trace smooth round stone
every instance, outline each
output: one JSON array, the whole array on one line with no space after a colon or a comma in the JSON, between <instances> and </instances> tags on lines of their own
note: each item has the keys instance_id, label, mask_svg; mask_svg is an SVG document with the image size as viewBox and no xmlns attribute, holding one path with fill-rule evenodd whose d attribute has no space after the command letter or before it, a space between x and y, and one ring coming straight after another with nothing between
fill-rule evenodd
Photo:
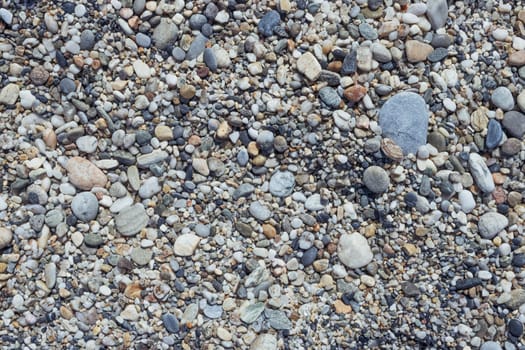
<instances>
[{"instance_id":1,"label":"smooth round stone","mask_svg":"<svg viewBox=\"0 0 525 350\"><path fill-rule=\"evenodd\" d=\"M383 168L376 166L369 166L363 174L363 182L370 191L374 193L382 193L387 191L390 184L390 180L387 172Z\"/></svg>"},{"instance_id":2,"label":"smooth round stone","mask_svg":"<svg viewBox=\"0 0 525 350\"><path fill-rule=\"evenodd\" d=\"M209 225L206 225L199 223L197 225L196 223L194 230L197 235L201 237L207 237L210 235L211 231L211 229Z\"/></svg>"},{"instance_id":3,"label":"smooth round stone","mask_svg":"<svg viewBox=\"0 0 525 350\"><path fill-rule=\"evenodd\" d=\"M76 143L77 147L81 152L88 153L94 153L96 150L98 145L98 141L96 137L89 135L85 135L87 136L82 136L77 139L75 143Z\"/></svg>"},{"instance_id":4,"label":"smooth round stone","mask_svg":"<svg viewBox=\"0 0 525 350\"><path fill-rule=\"evenodd\" d=\"M91 30L87 29L82 32L80 36L80 41L79 45L81 50L92 50L95 44L95 36L94 34Z\"/></svg>"},{"instance_id":5,"label":"smooth round stone","mask_svg":"<svg viewBox=\"0 0 525 350\"><path fill-rule=\"evenodd\" d=\"M188 60L192 60L197 58L204 51L206 47L206 43L208 42L208 38L201 34L198 34L193 40L186 54L186 59Z\"/></svg>"},{"instance_id":6,"label":"smooth round stone","mask_svg":"<svg viewBox=\"0 0 525 350\"><path fill-rule=\"evenodd\" d=\"M487 341L481 345L480 350L502 350L502 347L497 342L493 341Z\"/></svg>"},{"instance_id":7,"label":"smooth round stone","mask_svg":"<svg viewBox=\"0 0 525 350\"><path fill-rule=\"evenodd\" d=\"M203 312L205 316L211 319L217 319L221 317L223 312L222 307L221 305L207 305L203 308Z\"/></svg>"},{"instance_id":8,"label":"smooth round stone","mask_svg":"<svg viewBox=\"0 0 525 350\"><path fill-rule=\"evenodd\" d=\"M75 91L76 90L76 86L74 81L72 79L68 78L63 78L60 82L59 86L62 93L66 95Z\"/></svg>"},{"instance_id":9,"label":"smooth round stone","mask_svg":"<svg viewBox=\"0 0 525 350\"><path fill-rule=\"evenodd\" d=\"M274 135L271 131L267 130L261 130L257 136L256 142L260 149L265 152L270 151L272 150L273 146L274 139Z\"/></svg>"},{"instance_id":10,"label":"smooth round stone","mask_svg":"<svg viewBox=\"0 0 525 350\"><path fill-rule=\"evenodd\" d=\"M497 120L493 119L490 119L488 125L487 134L485 140L485 145L488 150L491 150L497 147L500 143L503 138L503 131L501 125Z\"/></svg>"},{"instance_id":11,"label":"smooth round stone","mask_svg":"<svg viewBox=\"0 0 525 350\"><path fill-rule=\"evenodd\" d=\"M184 60L186 56L186 52L181 48L177 46L178 47L174 47L172 51L172 55L176 61L180 62Z\"/></svg>"},{"instance_id":12,"label":"smooth round stone","mask_svg":"<svg viewBox=\"0 0 525 350\"><path fill-rule=\"evenodd\" d=\"M90 221L96 218L98 213L99 205L97 198L93 193L89 192L81 192L76 195L73 199L71 203L71 208L73 213L79 220L84 221Z\"/></svg>"},{"instance_id":13,"label":"smooth round stone","mask_svg":"<svg viewBox=\"0 0 525 350\"><path fill-rule=\"evenodd\" d=\"M153 253L152 251L148 249L138 248L134 248L131 253L131 260L137 264L139 266L144 266L149 264L149 263L152 259Z\"/></svg>"},{"instance_id":14,"label":"smooth round stone","mask_svg":"<svg viewBox=\"0 0 525 350\"><path fill-rule=\"evenodd\" d=\"M274 10L272 10L265 14L261 19L258 24L258 29L259 33L266 37L271 36L274 34L274 28L280 25L281 20L280 16L278 12Z\"/></svg>"},{"instance_id":15,"label":"smooth round stone","mask_svg":"<svg viewBox=\"0 0 525 350\"><path fill-rule=\"evenodd\" d=\"M476 206L476 202L471 192L467 190L463 190L459 193L458 198L462 211L466 213L470 213L475 207Z\"/></svg>"},{"instance_id":16,"label":"smooth round stone","mask_svg":"<svg viewBox=\"0 0 525 350\"><path fill-rule=\"evenodd\" d=\"M437 34L432 37L431 45L435 48L447 48L452 44L452 40L450 36L447 34Z\"/></svg>"},{"instance_id":17,"label":"smooth round stone","mask_svg":"<svg viewBox=\"0 0 525 350\"><path fill-rule=\"evenodd\" d=\"M511 319L508 324L508 329L510 334L513 336L518 338L522 336L524 329L523 324L520 320L516 319Z\"/></svg>"},{"instance_id":18,"label":"smooth round stone","mask_svg":"<svg viewBox=\"0 0 525 350\"><path fill-rule=\"evenodd\" d=\"M293 191L295 184L295 178L292 172L286 171L276 171L272 176L270 180L269 186L269 190L272 195L279 197L286 197L290 195Z\"/></svg>"},{"instance_id":19,"label":"smooth round stone","mask_svg":"<svg viewBox=\"0 0 525 350\"><path fill-rule=\"evenodd\" d=\"M196 30L200 30L205 23L207 23L208 20L205 15L201 14L193 14L189 19L189 24L191 29Z\"/></svg>"},{"instance_id":20,"label":"smooth round stone","mask_svg":"<svg viewBox=\"0 0 525 350\"><path fill-rule=\"evenodd\" d=\"M305 207L307 210L316 211L322 210L326 207L321 202L321 198L320 194L314 194L310 196L309 196L307 200L305 202Z\"/></svg>"},{"instance_id":21,"label":"smooth round stone","mask_svg":"<svg viewBox=\"0 0 525 350\"><path fill-rule=\"evenodd\" d=\"M373 255L368 242L365 237L358 233L347 234L342 235L339 240L337 251L339 259L343 264L352 269L360 268L369 264L373 260Z\"/></svg>"},{"instance_id":22,"label":"smooth round stone","mask_svg":"<svg viewBox=\"0 0 525 350\"><path fill-rule=\"evenodd\" d=\"M107 178L105 174L98 167L88 160L81 157L74 157L69 159L66 165L66 169L68 172L69 181L76 187L83 190L90 190L94 187L104 187L107 182Z\"/></svg>"},{"instance_id":23,"label":"smooth round stone","mask_svg":"<svg viewBox=\"0 0 525 350\"><path fill-rule=\"evenodd\" d=\"M510 90L506 87L500 86L494 90L491 96L491 101L496 107L500 108L505 111L509 111L513 109L515 105L514 99Z\"/></svg>"},{"instance_id":24,"label":"smooth round stone","mask_svg":"<svg viewBox=\"0 0 525 350\"><path fill-rule=\"evenodd\" d=\"M149 48L151 45L151 38L147 35L143 33L137 33L135 40L138 46Z\"/></svg>"},{"instance_id":25,"label":"smooth round stone","mask_svg":"<svg viewBox=\"0 0 525 350\"><path fill-rule=\"evenodd\" d=\"M404 154L412 153L416 153L419 146L426 144L427 138L427 131L429 118L429 114L426 103L420 95L410 92L401 92L390 98L387 101L381 108L379 112L379 124L383 132L383 136L391 139L403 150Z\"/></svg>"},{"instance_id":26,"label":"smooth round stone","mask_svg":"<svg viewBox=\"0 0 525 350\"><path fill-rule=\"evenodd\" d=\"M303 253L303 255L301 258L301 265L302 263L304 267L310 266L315 260L317 256L318 250L316 247L313 246L311 247Z\"/></svg>"},{"instance_id":27,"label":"smooth round stone","mask_svg":"<svg viewBox=\"0 0 525 350\"><path fill-rule=\"evenodd\" d=\"M519 139L513 138L509 138L503 143L501 147L501 151L502 155L507 156L512 156L520 152L521 150L521 142Z\"/></svg>"},{"instance_id":28,"label":"smooth round stone","mask_svg":"<svg viewBox=\"0 0 525 350\"><path fill-rule=\"evenodd\" d=\"M516 101L519 108L522 112L525 111L525 90L518 95Z\"/></svg>"},{"instance_id":29,"label":"smooth round stone","mask_svg":"<svg viewBox=\"0 0 525 350\"><path fill-rule=\"evenodd\" d=\"M341 98L335 89L331 87L323 87L319 92L319 96L322 102L329 107L334 108L338 108L341 102Z\"/></svg>"},{"instance_id":30,"label":"smooth round stone","mask_svg":"<svg viewBox=\"0 0 525 350\"><path fill-rule=\"evenodd\" d=\"M500 41L504 41L508 36L508 31L502 28L497 28L492 31L492 37L496 40Z\"/></svg>"},{"instance_id":31,"label":"smooth round stone","mask_svg":"<svg viewBox=\"0 0 525 350\"><path fill-rule=\"evenodd\" d=\"M12 245L11 244L13 237L12 231L9 229L4 227L0 227L0 249L3 249L10 245Z\"/></svg>"},{"instance_id":32,"label":"smooth round stone","mask_svg":"<svg viewBox=\"0 0 525 350\"><path fill-rule=\"evenodd\" d=\"M494 238L497 234L508 226L509 222L507 218L503 215L499 213L495 212L484 213L479 219L478 224L478 229L479 233L482 237L486 239L490 239Z\"/></svg>"},{"instance_id":33,"label":"smooth round stone","mask_svg":"<svg viewBox=\"0 0 525 350\"><path fill-rule=\"evenodd\" d=\"M45 216L45 224L52 228L57 227L60 223L64 221L64 216L63 212L59 209L55 209L48 211Z\"/></svg>"},{"instance_id":34,"label":"smooth round stone","mask_svg":"<svg viewBox=\"0 0 525 350\"><path fill-rule=\"evenodd\" d=\"M165 314L161 317L164 326L168 332L174 334L179 332L179 322L177 318L173 314L169 313Z\"/></svg>"},{"instance_id":35,"label":"smooth round stone","mask_svg":"<svg viewBox=\"0 0 525 350\"><path fill-rule=\"evenodd\" d=\"M521 139L525 133L525 114L515 111L510 111L505 113L502 122L503 126L508 133L509 134L514 137Z\"/></svg>"},{"instance_id":36,"label":"smooth round stone","mask_svg":"<svg viewBox=\"0 0 525 350\"><path fill-rule=\"evenodd\" d=\"M250 214L255 218L261 221L265 221L269 219L272 215L272 212L263 204L259 201L256 201L251 203L249 210Z\"/></svg>"},{"instance_id":37,"label":"smooth round stone","mask_svg":"<svg viewBox=\"0 0 525 350\"><path fill-rule=\"evenodd\" d=\"M86 246L94 248L97 248L103 244L104 244L104 239L100 234L92 233L87 233L84 237L84 242Z\"/></svg>"}]
</instances>

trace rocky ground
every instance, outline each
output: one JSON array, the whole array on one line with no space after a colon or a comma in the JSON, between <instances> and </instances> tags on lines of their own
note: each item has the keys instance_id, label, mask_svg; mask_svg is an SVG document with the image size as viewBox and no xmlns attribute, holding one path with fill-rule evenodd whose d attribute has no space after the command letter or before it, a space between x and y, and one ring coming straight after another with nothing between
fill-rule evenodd
<instances>
[{"instance_id":1,"label":"rocky ground","mask_svg":"<svg viewBox=\"0 0 525 350\"><path fill-rule=\"evenodd\" d=\"M525 11L520 1L364 0L349 1L291 0L166 1L96 0L66 1L0 0L0 161L2 165L0 203L0 344L2 349L371 349L521 349L525 313L524 164L525 104Z\"/></svg>"}]
</instances>

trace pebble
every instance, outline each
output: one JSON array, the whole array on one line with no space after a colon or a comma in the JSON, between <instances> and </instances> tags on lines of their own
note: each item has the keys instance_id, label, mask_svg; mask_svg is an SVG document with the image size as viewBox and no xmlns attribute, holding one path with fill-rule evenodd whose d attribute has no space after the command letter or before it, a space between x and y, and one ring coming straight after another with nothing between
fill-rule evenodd
<instances>
[{"instance_id":1,"label":"pebble","mask_svg":"<svg viewBox=\"0 0 525 350\"><path fill-rule=\"evenodd\" d=\"M521 139L525 133L525 114L515 111L510 111L505 113L502 122L502 124L505 129L511 136Z\"/></svg>"},{"instance_id":2,"label":"pebble","mask_svg":"<svg viewBox=\"0 0 525 350\"><path fill-rule=\"evenodd\" d=\"M86 29L81 33L80 38L80 42L79 44L80 50L92 50L95 45L95 36L92 30Z\"/></svg>"},{"instance_id":3,"label":"pebble","mask_svg":"<svg viewBox=\"0 0 525 350\"><path fill-rule=\"evenodd\" d=\"M501 142L503 138L503 131L501 125L497 120L493 119L490 119L488 125L487 134L485 140L485 145L488 150L491 150L497 147Z\"/></svg>"},{"instance_id":4,"label":"pebble","mask_svg":"<svg viewBox=\"0 0 525 350\"><path fill-rule=\"evenodd\" d=\"M251 344L249 349L252 350L277 350L278 348L278 343L276 338L275 335L271 334L261 334L257 336L257 337Z\"/></svg>"},{"instance_id":5,"label":"pebble","mask_svg":"<svg viewBox=\"0 0 525 350\"><path fill-rule=\"evenodd\" d=\"M272 36L274 33L274 29L278 26L280 25L281 20L280 16L278 12L274 10L268 12L263 16L259 22L257 27L260 34L266 37Z\"/></svg>"},{"instance_id":6,"label":"pebble","mask_svg":"<svg viewBox=\"0 0 525 350\"><path fill-rule=\"evenodd\" d=\"M508 327L509 333L513 336L518 338L522 336L523 334L524 329L523 324L520 320L516 319L511 319L508 323Z\"/></svg>"},{"instance_id":7,"label":"pebble","mask_svg":"<svg viewBox=\"0 0 525 350\"><path fill-rule=\"evenodd\" d=\"M186 60L192 60L198 57L199 55L203 53L206 47L206 43L208 42L208 38L201 34L198 34L193 40L186 54Z\"/></svg>"},{"instance_id":8,"label":"pebble","mask_svg":"<svg viewBox=\"0 0 525 350\"><path fill-rule=\"evenodd\" d=\"M435 50L431 45L421 42L417 40L408 40L405 44L406 55L408 62L415 63L421 62L426 60L430 54Z\"/></svg>"},{"instance_id":9,"label":"pebble","mask_svg":"<svg viewBox=\"0 0 525 350\"><path fill-rule=\"evenodd\" d=\"M139 59L133 62L133 68L135 73L139 78L146 79L151 77L151 70L149 66L141 60Z\"/></svg>"},{"instance_id":10,"label":"pebble","mask_svg":"<svg viewBox=\"0 0 525 350\"><path fill-rule=\"evenodd\" d=\"M0 227L0 249L3 249L7 247L11 244L13 237L12 231L9 229L4 227Z\"/></svg>"},{"instance_id":11,"label":"pebble","mask_svg":"<svg viewBox=\"0 0 525 350\"><path fill-rule=\"evenodd\" d=\"M77 188L83 190L88 191L95 187L104 187L107 182L107 177L99 168L88 160L80 157L71 157L66 164L66 169L68 172L69 181Z\"/></svg>"},{"instance_id":12,"label":"pebble","mask_svg":"<svg viewBox=\"0 0 525 350\"><path fill-rule=\"evenodd\" d=\"M345 233L340 237L337 249L339 259L343 264L352 269L362 268L372 262L373 255L368 242L365 237L358 233Z\"/></svg>"},{"instance_id":13,"label":"pebble","mask_svg":"<svg viewBox=\"0 0 525 350\"><path fill-rule=\"evenodd\" d=\"M71 208L73 213L79 220L83 221L88 222L95 219L98 214L99 204L96 196L90 192L81 192L76 194L71 203Z\"/></svg>"},{"instance_id":14,"label":"pebble","mask_svg":"<svg viewBox=\"0 0 525 350\"><path fill-rule=\"evenodd\" d=\"M383 130L383 135L393 140L402 149L405 154L412 153L416 153L419 146L426 144L429 115L426 104L422 97L412 92L401 92L389 98L379 111L379 124Z\"/></svg>"},{"instance_id":15,"label":"pebble","mask_svg":"<svg viewBox=\"0 0 525 350\"><path fill-rule=\"evenodd\" d=\"M3 22L8 25L8 26L12 24L13 14L7 9L4 8L0 9L0 20L1 18Z\"/></svg>"},{"instance_id":16,"label":"pebble","mask_svg":"<svg viewBox=\"0 0 525 350\"><path fill-rule=\"evenodd\" d=\"M291 172L287 171L276 171L270 179L269 188L270 193L275 196L280 197L285 197L290 196L293 191L295 184L295 177Z\"/></svg>"},{"instance_id":17,"label":"pebble","mask_svg":"<svg viewBox=\"0 0 525 350\"><path fill-rule=\"evenodd\" d=\"M119 214L115 218L115 225L117 230L121 235L126 236L134 236L144 228L145 228L148 223L149 219L145 209L141 204L135 204L121 210Z\"/></svg>"},{"instance_id":18,"label":"pebble","mask_svg":"<svg viewBox=\"0 0 525 350\"><path fill-rule=\"evenodd\" d=\"M130 256L132 261L139 266L144 266L149 264L152 259L153 253L151 250L138 247L137 248L133 248L133 249Z\"/></svg>"},{"instance_id":19,"label":"pebble","mask_svg":"<svg viewBox=\"0 0 525 350\"><path fill-rule=\"evenodd\" d=\"M184 234L177 237L175 242L173 248L175 255L184 257L193 255L201 239L201 238L196 235L192 233Z\"/></svg>"},{"instance_id":20,"label":"pebble","mask_svg":"<svg viewBox=\"0 0 525 350\"><path fill-rule=\"evenodd\" d=\"M487 341L481 345L480 350L502 350L502 348L499 343L498 343L494 341Z\"/></svg>"},{"instance_id":21,"label":"pebble","mask_svg":"<svg viewBox=\"0 0 525 350\"><path fill-rule=\"evenodd\" d=\"M159 181L157 177L150 177L143 182L139 189L138 193L141 198L146 199L151 198L155 195L161 191L161 187L159 183Z\"/></svg>"},{"instance_id":22,"label":"pebble","mask_svg":"<svg viewBox=\"0 0 525 350\"><path fill-rule=\"evenodd\" d=\"M17 84L13 83L9 83L0 90L0 104L7 105L14 105L18 99L19 95L20 89Z\"/></svg>"},{"instance_id":23,"label":"pebble","mask_svg":"<svg viewBox=\"0 0 525 350\"><path fill-rule=\"evenodd\" d=\"M74 92L75 91L77 87L75 83L72 79L68 78L63 78L60 82L59 86L62 93L66 95L67 95Z\"/></svg>"},{"instance_id":24,"label":"pebble","mask_svg":"<svg viewBox=\"0 0 525 350\"><path fill-rule=\"evenodd\" d=\"M507 218L503 215L499 213L494 212L490 212L484 214L479 218L478 227L479 232L481 236L486 239L490 239L494 238L497 234L507 227L509 223Z\"/></svg>"},{"instance_id":25,"label":"pebble","mask_svg":"<svg viewBox=\"0 0 525 350\"><path fill-rule=\"evenodd\" d=\"M462 211L468 214L469 213L475 208L476 204L476 202L471 192L467 190L463 190L459 193L458 198L461 208Z\"/></svg>"},{"instance_id":26,"label":"pebble","mask_svg":"<svg viewBox=\"0 0 525 350\"><path fill-rule=\"evenodd\" d=\"M254 323L264 311L264 304L260 302L252 304L248 304L241 306L240 310L240 319L244 322L248 324Z\"/></svg>"},{"instance_id":27,"label":"pebble","mask_svg":"<svg viewBox=\"0 0 525 350\"><path fill-rule=\"evenodd\" d=\"M475 153L471 153L469 156L469 160L468 162L470 171L477 185L481 191L486 193L490 193L495 190L495 186L494 181L490 172L483 158L479 154Z\"/></svg>"},{"instance_id":28,"label":"pebble","mask_svg":"<svg viewBox=\"0 0 525 350\"><path fill-rule=\"evenodd\" d=\"M172 19L168 18L161 18L160 22L155 28L151 37L154 44L157 48L162 50L167 48L171 44L172 44L175 39L178 35L179 29Z\"/></svg>"},{"instance_id":29,"label":"pebble","mask_svg":"<svg viewBox=\"0 0 525 350\"><path fill-rule=\"evenodd\" d=\"M272 213L264 204L259 201L255 201L250 204L249 209L250 214L255 218L261 221L265 221L269 219L272 215Z\"/></svg>"},{"instance_id":30,"label":"pebble","mask_svg":"<svg viewBox=\"0 0 525 350\"><path fill-rule=\"evenodd\" d=\"M340 107L339 106L341 102L341 98L335 89L334 89L330 87L323 87L319 92L319 96L322 102L326 104L327 106L336 109L334 108Z\"/></svg>"},{"instance_id":31,"label":"pebble","mask_svg":"<svg viewBox=\"0 0 525 350\"><path fill-rule=\"evenodd\" d=\"M208 68L213 72L217 71L218 66L216 57L213 49L209 48L205 48L203 52L203 59Z\"/></svg>"},{"instance_id":32,"label":"pebble","mask_svg":"<svg viewBox=\"0 0 525 350\"><path fill-rule=\"evenodd\" d=\"M296 63L297 70L307 78L311 81L316 81L319 77L321 75L322 69L320 64L312 53L308 52L302 54L299 58Z\"/></svg>"},{"instance_id":33,"label":"pebble","mask_svg":"<svg viewBox=\"0 0 525 350\"><path fill-rule=\"evenodd\" d=\"M491 97L492 102L496 107L500 108L505 111L509 111L513 109L515 105L514 99L510 90L506 87L500 86L493 91Z\"/></svg>"},{"instance_id":34,"label":"pebble","mask_svg":"<svg viewBox=\"0 0 525 350\"><path fill-rule=\"evenodd\" d=\"M164 326L168 332L174 334L178 334L179 332L179 322L177 318L177 317L170 313L169 313L162 315L162 321Z\"/></svg>"},{"instance_id":35,"label":"pebble","mask_svg":"<svg viewBox=\"0 0 525 350\"><path fill-rule=\"evenodd\" d=\"M390 180L387 172L382 168L378 166L370 166L364 171L363 176L363 183L371 192L376 193L382 193L387 191L390 184Z\"/></svg>"},{"instance_id":36,"label":"pebble","mask_svg":"<svg viewBox=\"0 0 525 350\"><path fill-rule=\"evenodd\" d=\"M446 0L434 0L427 3L427 10L426 14L432 26L432 30L437 30L445 25L448 17L448 5Z\"/></svg>"},{"instance_id":37,"label":"pebble","mask_svg":"<svg viewBox=\"0 0 525 350\"><path fill-rule=\"evenodd\" d=\"M85 135L87 136L82 136L78 138L75 142L79 151L90 154L90 153L94 153L97 149L98 143L98 141L96 137L89 135Z\"/></svg>"}]
</instances>

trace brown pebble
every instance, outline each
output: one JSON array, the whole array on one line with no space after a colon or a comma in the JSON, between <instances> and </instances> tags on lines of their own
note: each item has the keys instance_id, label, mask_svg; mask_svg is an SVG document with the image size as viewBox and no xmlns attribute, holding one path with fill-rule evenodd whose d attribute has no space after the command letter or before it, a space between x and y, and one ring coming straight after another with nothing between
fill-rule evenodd
<instances>
[{"instance_id":1,"label":"brown pebble","mask_svg":"<svg viewBox=\"0 0 525 350\"><path fill-rule=\"evenodd\" d=\"M276 234L277 233L275 227L269 224L263 224L262 226L263 234L264 234L266 238L271 239L275 238Z\"/></svg>"},{"instance_id":2,"label":"brown pebble","mask_svg":"<svg viewBox=\"0 0 525 350\"><path fill-rule=\"evenodd\" d=\"M509 65L512 66L517 66L519 67L525 65L525 50L520 50L509 55L508 62Z\"/></svg>"},{"instance_id":3,"label":"brown pebble","mask_svg":"<svg viewBox=\"0 0 525 350\"><path fill-rule=\"evenodd\" d=\"M333 305L336 313L343 314L347 314L352 312L352 307L343 303L341 300L336 300Z\"/></svg>"},{"instance_id":4,"label":"brown pebble","mask_svg":"<svg viewBox=\"0 0 525 350\"><path fill-rule=\"evenodd\" d=\"M495 190L492 193L492 195L496 203L499 204L505 203L506 199L507 199L506 197L505 190L500 186L496 186Z\"/></svg>"},{"instance_id":5,"label":"brown pebble","mask_svg":"<svg viewBox=\"0 0 525 350\"><path fill-rule=\"evenodd\" d=\"M403 152L401 148L391 139L387 138L383 138L381 141L381 149L386 156L391 159L399 162L403 160Z\"/></svg>"},{"instance_id":6,"label":"brown pebble","mask_svg":"<svg viewBox=\"0 0 525 350\"><path fill-rule=\"evenodd\" d=\"M359 101L366 95L367 91L367 89L363 86L356 84L345 89L343 94L346 99L355 103Z\"/></svg>"},{"instance_id":7,"label":"brown pebble","mask_svg":"<svg viewBox=\"0 0 525 350\"><path fill-rule=\"evenodd\" d=\"M512 156L520 152L521 150L521 142L519 139L515 138L509 138L503 143L501 147L501 151L502 155L507 156Z\"/></svg>"},{"instance_id":8,"label":"brown pebble","mask_svg":"<svg viewBox=\"0 0 525 350\"><path fill-rule=\"evenodd\" d=\"M188 84L184 84L180 89L180 94L183 98L188 99L190 99L194 97L196 92L196 90L194 86Z\"/></svg>"},{"instance_id":9,"label":"brown pebble","mask_svg":"<svg viewBox=\"0 0 525 350\"><path fill-rule=\"evenodd\" d=\"M56 134L53 129L46 129L42 132L42 136L43 140L47 147L52 148L50 149L55 149L57 145L57 138Z\"/></svg>"},{"instance_id":10,"label":"brown pebble","mask_svg":"<svg viewBox=\"0 0 525 350\"><path fill-rule=\"evenodd\" d=\"M428 44L421 42L417 40L408 40L405 45L406 53L407 60L412 63L420 62L426 60L429 54L434 50L432 46Z\"/></svg>"},{"instance_id":11,"label":"brown pebble","mask_svg":"<svg viewBox=\"0 0 525 350\"><path fill-rule=\"evenodd\" d=\"M50 75L48 71L44 68L41 66L35 66L37 67L33 68L30 74L30 78L33 83L34 84L38 86L40 85L44 85L48 80Z\"/></svg>"},{"instance_id":12,"label":"brown pebble","mask_svg":"<svg viewBox=\"0 0 525 350\"><path fill-rule=\"evenodd\" d=\"M508 194L508 199L507 197L508 203L511 207L515 207L516 205L520 204L522 200L522 196L521 193L514 191L513 191Z\"/></svg>"}]
</instances>

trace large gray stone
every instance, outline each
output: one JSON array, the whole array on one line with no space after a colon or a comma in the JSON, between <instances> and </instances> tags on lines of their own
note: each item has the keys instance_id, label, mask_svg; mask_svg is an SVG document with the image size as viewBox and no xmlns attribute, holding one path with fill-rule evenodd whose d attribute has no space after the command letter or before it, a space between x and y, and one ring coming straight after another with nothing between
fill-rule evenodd
<instances>
[{"instance_id":1,"label":"large gray stone","mask_svg":"<svg viewBox=\"0 0 525 350\"><path fill-rule=\"evenodd\" d=\"M422 97L417 94L410 92L401 92L390 98L382 107L379 112L379 124L382 128L383 136L390 138L403 150L404 154L412 153L416 153L419 146L426 144L429 115L426 103Z\"/></svg>"},{"instance_id":2,"label":"large gray stone","mask_svg":"<svg viewBox=\"0 0 525 350\"><path fill-rule=\"evenodd\" d=\"M178 34L178 28L176 24L172 20L167 18L163 18L157 27L155 27L152 37L155 46L160 49L164 49L172 43L174 42Z\"/></svg>"},{"instance_id":3,"label":"large gray stone","mask_svg":"<svg viewBox=\"0 0 525 350\"><path fill-rule=\"evenodd\" d=\"M116 230L123 236L134 236L144 228L147 224L149 219L147 214L142 204L136 204L123 209L116 217L115 220Z\"/></svg>"},{"instance_id":4,"label":"large gray stone","mask_svg":"<svg viewBox=\"0 0 525 350\"><path fill-rule=\"evenodd\" d=\"M427 4L427 16L431 24L433 30L443 27L446 23L448 15L448 6L446 0L430 0Z\"/></svg>"}]
</instances>

